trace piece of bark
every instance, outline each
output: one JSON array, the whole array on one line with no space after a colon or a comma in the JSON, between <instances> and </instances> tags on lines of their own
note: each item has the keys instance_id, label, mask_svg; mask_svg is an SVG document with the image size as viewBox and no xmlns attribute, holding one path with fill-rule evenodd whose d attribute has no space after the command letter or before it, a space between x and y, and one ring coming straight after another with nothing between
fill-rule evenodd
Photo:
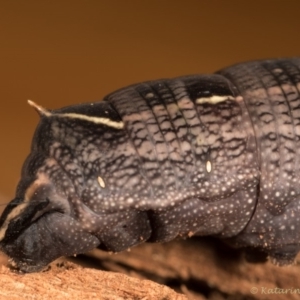
<instances>
[{"instance_id":1,"label":"piece of bark","mask_svg":"<svg viewBox=\"0 0 300 300\"><path fill-rule=\"evenodd\" d=\"M171 289L167 287L148 280L142 280L122 274L111 272L107 272L81 267L70 262L66 262L57 266L53 263L50 270L44 272L29 274L20 274L13 272L3 265L0 270L1 282L0 299L40 299L45 300L52 299L78 299L82 300L89 299L111 300L132 299L157 300L155 299L170 300L184 300L188 299L184 295L176 293Z\"/></svg>"},{"instance_id":2,"label":"piece of bark","mask_svg":"<svg viewBox=\"0 0 300 300\"><path fill-rule=\"evenodd\" d=\"M1 268L1 284L0 299L72 299L193 299L197 300L210 299L216 300L231 299L281 299L299 299L299 292L292 292L300 286L299 273L300 269L299 264L287 267L277 267L270 263L256 264L247 263L243 258L240 251L228 248L218 241L210 239L175 241L164 244L144 244L134 248L129 252L125 252L113 255L99 250L94 251L87 256L81 256L71 259L86 268L69 263L58 266L54 263L49 271L32 274L21 275L13 272L5 267ZM99 268L121 272L125 274L95 270ZM178 292L184 293L188 298L169 289L166 285L170 286ZM154 283L154 280L165 286ZM143 280L146 278L153 280L151 281Z\"/></svg>"},{"instance_id":3,"label":"piece of bark","mask_svg":"<svg viewBox=\"0 0 300 300\"><path fill-rule=\"evenodd\" d=\"M90 253L93 259L89 261L85 260L86 265L96 268L103 268L108 270L121 271L126 274L140 278L147 278L172 287L192 298L200 297L208 299L233 299L274 299L274 295L279 299L299 299L300 289L300 282L299 278L300 268L298 263L292 266L278 267L269 262L256 264L246 262L241 252L230 248L213 239L175 241L164 244L144 244L134 248L130 251L112 255L98 250Z\"/></svg>"}]
</instances>

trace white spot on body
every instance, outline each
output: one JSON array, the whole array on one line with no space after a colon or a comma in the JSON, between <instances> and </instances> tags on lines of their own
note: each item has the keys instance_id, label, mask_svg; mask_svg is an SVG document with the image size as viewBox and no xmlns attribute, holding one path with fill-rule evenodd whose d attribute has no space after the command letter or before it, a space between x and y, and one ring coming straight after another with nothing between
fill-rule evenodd
<instances>
[{"instance_id":1,"label":"white spot on body","mask_svg":"<svg viewBox=\"0 0 300 300\"><path fill-rule=\"evenodd\" d=\"M209 174L212 170L212 165L210 161L207 161L206 164L206 169Z\"/></svg>"},{"instance_id":2,"label":"white spot on body","mask_svg":"<svg viewBox=\"0 0 300 300\"><path fill-rule=\"evenodd\" d=\"M127 203L133 203L134 202L133 198L128 198L127 201Z\"/></svg>"},{"instance_id":3,"label":"white spot on body","mask_svg":"<svg viewBox=\"0 0 300 300\"><path fill-rule=\"evenodd\" d=\"M97 180L98 180L99 185L103 188L105 188L105 183L102 177L98 176Z\"/></svg>"}]
</instances>

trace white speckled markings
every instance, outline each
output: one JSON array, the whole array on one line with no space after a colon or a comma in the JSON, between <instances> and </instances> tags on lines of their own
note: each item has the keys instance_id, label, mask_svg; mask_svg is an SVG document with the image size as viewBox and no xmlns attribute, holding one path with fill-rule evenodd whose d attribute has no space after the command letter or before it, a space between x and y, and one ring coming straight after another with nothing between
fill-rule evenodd
<instances>
[{"instance_id":1,"label":"white speckled markings","mask_svg":"<svg viewBox=\"0 0 300 300\"><path fill-rule=\"evenodd\" d=\"M299 59L295 59L254 62L250 62L246 68L239 68L231 67L220 72L235 83L239 88L249 111L255 132L261 171L259 197L255 213L244 233L240 238L240 242L258 246L267 251L276 264L290 264L299 250L300 232L300 123L300 64Z\"/></svg>"},{"instance_id":2,"label":"white speckled markings","mask_svg":"<svg viewBox=\"0 0 300 300\"><path fill-rule=\"evenodd\" d=\"M195 75L145 82L129 86L110 94L100 102L84 103L49 111L31 101L27 102L41 114L41 119L34 136L30 153L22 169L22 177L16 190L16 197L5 209L0 219L0 249L15 261L18 268L25 272L38 271L59 256L86 252L96 247L115 252L127 249L144 241L165 242L177 237L189 237L193 235L216 235L239 247L253 248L268 254L276 264L287 264L292 262L300 248L300 58L290 59L257 61L233 66L211 75Z\"/></svg>"},{"instance_id":3,"label":"white speckled markings","mask_svg":"<svg viewBox=\"0 0 300 300\"><path fill-rule=\"evenodd\" d=\"M110 95L106 100L113 105L126 125L130 143L136 152L138 161L130 163L138 165L139 173L133 167L130 172L136 176L129 181L131 185L125 185L124 190L131 187L135 191L122 194L124 206L134 205L136 209L166 209L170 211L155 216L157 222L162 224L160 229L169 237L188 234L189 229L174 223L180 218L185 224L193 224L193 232L216 234L222 231L223 236L231 236L242 230L252 215L256 201L256 186L258 179L253 130L242 97L233 93L234 87L222 76L206 76L196 75L171 80L147 82L126 88ZM118 185L118 182L123 182L122 177L117 179L110 177L109 187ZM123 169L122 165L110 167L117 169L118 176ZM110 170L101 170L101 174L111 174ZM202 226L202 221L207 218L207 226ZM153 240L162 240L158 234ZM127 166L122 173L129 172ZM129 98L134 105L128 105ZM245 199L244 203L239 199ZM240 216L236 217L235 212Z\"/></svg>"}]
</instances>

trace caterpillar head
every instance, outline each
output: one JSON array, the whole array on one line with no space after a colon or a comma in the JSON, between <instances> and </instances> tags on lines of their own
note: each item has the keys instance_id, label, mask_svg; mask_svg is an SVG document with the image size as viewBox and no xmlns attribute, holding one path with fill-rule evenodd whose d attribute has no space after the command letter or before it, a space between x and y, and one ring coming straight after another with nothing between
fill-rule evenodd
<instances>
[{"instance_id":1,"label":"caterpillar head","mask_svg":"<svg viewBox=\"0 0 300 300\"><path fill-rule=\"evenodd\" d=\"M75 197L78 183L68 177L63 169L55 159L50 157L48 151L49 144L54 142L51 133L49 120L50 112L38 106L31 102L31 103L42 116L42 119L35 135L34 141L32 145L32 150L23 167L21 179L18 186L15 199L11 201L4 211L0 219L0 250L7 254L21 271L28 272L38 271L55 259L61 256L84 252L96 247L99 243L98 239L82 228L81 224L76 219L76 213L71 205L71 198Z\"/></svg>"}]
</instances>

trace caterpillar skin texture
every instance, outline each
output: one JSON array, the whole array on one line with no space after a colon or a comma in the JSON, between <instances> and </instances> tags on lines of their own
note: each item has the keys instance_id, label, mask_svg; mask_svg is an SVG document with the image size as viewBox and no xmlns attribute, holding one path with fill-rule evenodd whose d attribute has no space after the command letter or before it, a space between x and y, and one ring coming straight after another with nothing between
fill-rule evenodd
<instances>
[{"instance_id":1,"label":"caterpillar skin texture","mask_svg":"<svg viewBox=\"0 0 300 300\"><path fill-rule=\"evenodd\" d=\"M118 252L143 242L167 242L179 236L183 237L211 235L220 237L235 247L253 249L266 254L276 263L281 265L292 263L300 246L300 58L248 62L232 66L211 75L195 75L140 83L119 90L105 97L103 101L76 105L50 111L30 102L42 116L33 139L31 152L24 164L14 200L5 208L0 220L0 249L8 255L22 272L37 272L56 258L85 252L97 247L114 252Z\"/></svg>"}]
</instances>

